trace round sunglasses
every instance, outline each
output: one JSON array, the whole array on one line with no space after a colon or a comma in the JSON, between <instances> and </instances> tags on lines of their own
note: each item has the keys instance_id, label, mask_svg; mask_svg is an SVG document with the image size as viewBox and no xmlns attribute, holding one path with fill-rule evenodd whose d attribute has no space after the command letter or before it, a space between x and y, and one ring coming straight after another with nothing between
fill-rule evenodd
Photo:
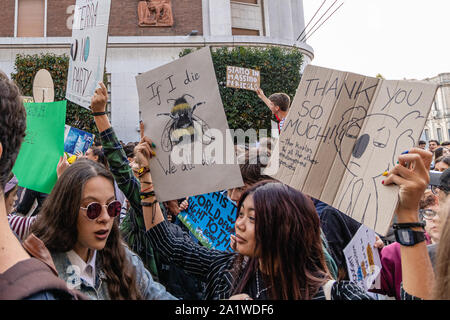
<instances>
[{"instance_id":1,"label":"round sunglasses","mask_svg":"<svg viewBox=\"0 0 450 320\"><path fill-rule=\"evenodd\" d=\"M87 217L92 220L96 219L100 216L102 211L102 207L106 207L107 209L108 215L113 218L117 217L120 213L122 204L117 200L115 200L106 205L101 205L101 204L97 202L93 202L87 205L87 207L80 207L80 209L86 210Z\"/></svg>"}]
</instances>

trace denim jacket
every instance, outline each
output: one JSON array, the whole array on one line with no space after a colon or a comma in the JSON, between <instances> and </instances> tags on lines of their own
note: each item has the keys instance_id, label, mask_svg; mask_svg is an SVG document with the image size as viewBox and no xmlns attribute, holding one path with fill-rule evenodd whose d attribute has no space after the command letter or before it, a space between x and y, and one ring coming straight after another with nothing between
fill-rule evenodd
<instances>
[{"instance_id":1,"label":"denim jacket","mask_svg":"<svg viewBox=\"0 0 450 320\"><path fill-rule=\"evenodd\" d=\"M66 253L52 253L52 257L60 278L62 278L68 284L69 288L77 289L90 298L94 300L110 300L106 278L106 276L101 267L99 259L97 254L96 266L95 287L93 287L87 282L80 278L79 270L72 265ZM150 273L145 267L141 259L134 253L125 246L124 246L128 259L130 259L136 270L136 280L143 299L150 300L175 300L176 298L166 291L165 287L154 281Z\"/></svg>"}]
</instances>

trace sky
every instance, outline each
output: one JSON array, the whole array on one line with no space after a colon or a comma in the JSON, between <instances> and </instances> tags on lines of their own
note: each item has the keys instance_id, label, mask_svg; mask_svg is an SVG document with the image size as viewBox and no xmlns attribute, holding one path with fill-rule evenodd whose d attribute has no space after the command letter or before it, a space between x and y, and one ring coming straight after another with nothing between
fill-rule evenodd
<instances>
[{"instance_id":1,"label":"sky","mask_svg":"<svg viewBox=\"0 0 450 320\"><path fill-rule=\"evenodd\" d=\"M311 63L315 65L372 76L380 74L387 79L423 79L433 77L441 73L450 72L450 0L338 0L323 18L325 18L344 1L344 5L305 42L314 48L314 58ZM305 27L324 0L303 0L305 23ZM318 19L335 0L327 0L308 28L308 31Z\"/></svg>"}]
</instances>

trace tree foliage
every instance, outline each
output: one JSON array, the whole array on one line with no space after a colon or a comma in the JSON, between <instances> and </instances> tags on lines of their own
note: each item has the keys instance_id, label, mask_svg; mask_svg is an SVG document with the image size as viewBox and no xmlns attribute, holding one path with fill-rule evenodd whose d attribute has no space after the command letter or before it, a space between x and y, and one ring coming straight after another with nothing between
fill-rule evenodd
<instances>
[{"instance_id":1,"label":"tree foliage","mask_svg":"<svg viewBox=\"0 0 450 320\"><path fill-rule=\"evenodd\" d=\"M242 67L259 70L261 75L261 88L267 97L272 94L278 92L283 92L289 95L292 101L301 78L300 70L303 60L303 54L297 49L290 49L277 47L273 46L265 48L251 47L241 47L230 48L224 47L211 52L216 75L222 100L230 129L241 129L246 130L250 128L258 129L266 129L270 131L271 125L270 121L275 119L271 112L257 96L255 92L247 90L230 88L226 87L226 66L232 66ZM185 49L180 53L180 57L184 56L192 52L192 49Z\"/></svg>"},{"instance_id":2,"label":"tree foliage","mask_svg":"<svg viewBox=\"0 0 450 320\"><path fill-rule=\"evenodd\" d=\"M65 54L60 56L49 53L37 55L27 55L17 54L15 61L15 73L12 74L12 78L21 90L23 96L33 96L33 81L36 74L40 69L45 69L49 71L53 79L55 92L55 101L65 100L69 62L69 57ZM90 111L70 101L67 102L66 124L97 135L98 132Z\"/></svg>"}]
</instances>

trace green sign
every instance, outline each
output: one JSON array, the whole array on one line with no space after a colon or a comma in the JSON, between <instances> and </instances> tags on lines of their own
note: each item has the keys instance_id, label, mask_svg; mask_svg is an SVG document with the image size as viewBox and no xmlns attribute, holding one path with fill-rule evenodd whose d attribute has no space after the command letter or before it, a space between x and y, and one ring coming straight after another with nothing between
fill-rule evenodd
<instances>
[{"instance_id":1,"label":"green sign","mask_svg":"<svg viewBox=\"0 0 450 320\"><path fill-rule=\"evenodd\" d=\"M26 135L14 167L13 172L17 177L20 186L44 193L50 193L57 179L56 168L60 158L64 152L64 135L67 100L62 101L46 103L24 103L27 114L27 124Z\"/></svg>"}]
</instances>

